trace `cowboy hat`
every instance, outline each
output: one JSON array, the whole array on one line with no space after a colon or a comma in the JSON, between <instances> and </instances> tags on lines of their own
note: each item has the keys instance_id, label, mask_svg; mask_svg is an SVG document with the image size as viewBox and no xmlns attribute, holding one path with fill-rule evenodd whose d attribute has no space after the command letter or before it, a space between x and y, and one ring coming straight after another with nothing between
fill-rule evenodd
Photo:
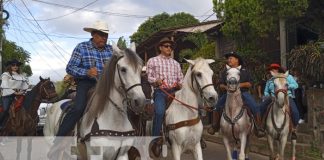
<instances>
[{"instance_id":1,"label":"cowboy hat","mask_svg":"<svg viewBox=\"0 0 324 160\"><path fill-rule=\"evenodd\" d=\"M159 42L158 45L159 46L165 43L171 43L169 44L174 45L174 41L167 37L162 38Z\"/></svg>"},{"instance_id":2,"label":"cowboy hat","mask_svg":"<svg viewBox=\"0 0 324 160\"><path fill-rule=\"evenodd\" d=\"M12 65L15 64L18 66L20 66L24 63L18 61L17 59L14 59L7 61L6 66Z\"/></svg>"},{"instance_id":3,"label":"cowboy hat","mask_svg":"<svg viewBox=\"0 0 324 160\"><path fill-rule=\"evenodd\" d=\"M243 65L243 60L241 56L237 54L239 53L236 52L231 52L227 53L224 55L227 60L229 57L234 57L238 59L239 61L239 65Z\"/></svg>"},{"instance_id":4,"label":"cowboy hat","mask_svg":"<svg viewBox=\"0 0 324 160\"><path fill-rule=\"evenodd\" d=\"M94 31L98 31L103 32L108 34L109 33L108 24L106 22L98 20L98 21L95 22L92 26L93 27L87 27L83 28L84 31L89 32L90 32L90 33Z\"/></svg>"}]
</instances>

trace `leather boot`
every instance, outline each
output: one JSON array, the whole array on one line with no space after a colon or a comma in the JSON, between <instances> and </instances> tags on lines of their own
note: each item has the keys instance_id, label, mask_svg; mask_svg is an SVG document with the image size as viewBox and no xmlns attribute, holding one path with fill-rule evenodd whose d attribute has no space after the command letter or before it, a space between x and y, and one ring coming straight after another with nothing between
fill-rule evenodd
<instances>
[{"instance_id":1,"label":"leather boot","mask_svg":"<svg viewBox=\"0 0 324 160\"><path fill-rule=\"evenodd\" d=\"M210 128L209 127L207 131L210 135L214 135L217 131L218 132L220 128L220 122L222 111L214 111L213 114L213 122L211 127Z\"/></svg>"},{"instance_id":2,"label":"leather boot","mask_svg":"<svg viewBox=\"0 0 324 160\"><path fill-rule=\"evenodd\" d=\"M260 114L257 114L255 118L255 127L254 131L255 135L259 138L264 137L266 135L265 130L261 127L262 125L262 120Z\"/></svg>"},{"instance_id":3,"label":"leather boot","mask_svg":"<svg viewBox=\"0 0 324 160\"><path fill-rule=\"evenodd\" d=\"M152 142L151 149L152 154L153 152L154 157L151 156L151 158L156 158L160 157L162 151L162 147L163 141L162 137L160 137L158 138L153 140Z\"/></svg>"}]
</instances>

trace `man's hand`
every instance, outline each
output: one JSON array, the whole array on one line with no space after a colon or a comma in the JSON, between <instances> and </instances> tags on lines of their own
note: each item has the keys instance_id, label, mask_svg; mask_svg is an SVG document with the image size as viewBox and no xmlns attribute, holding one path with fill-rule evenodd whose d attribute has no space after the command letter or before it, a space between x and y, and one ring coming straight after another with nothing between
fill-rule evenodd
<instances>
[{"instance_id":1,"label":"man's hand","mask_svg":"<svg viewBox=\"0 0 324 160\"><path fill-rule=\"evenodd\" d=\"M156 85L154 86L158 86L157 87L161 85L162 85L163 81L162 79L157 79L154 84Z\"/></svg>"},{"instance_id":2,"label":"man's hand","mask_svg":"<svg viewBox=\"0 0 324 160\"><path fill-rule=\"evenodd\" d=\"M25 93L22 91L17 91L13 94L18 95L23 95Z\"/></svg>"},{"instance_id":3,"label":"man's hand","mask_svg":"<svg viewBox=\"0 0 324 160\"><path fill-rule=\"evenodd\" d=\"M87 75L92 78L94 78L98 76L97 68L96 67L92 67L94 68L90 68L87 72Z\"/></svg>"},{"instance_id":4,"label":"man's hand","mask_svg":"<svg viewBox=\"0 0 324 160\"><path fill-rule=\"evenodd\" d=\"M175 86L174 86L176 90L180 90L182 88L182 84L178 83L177 82Z\"/></svg>"}]
</instances>

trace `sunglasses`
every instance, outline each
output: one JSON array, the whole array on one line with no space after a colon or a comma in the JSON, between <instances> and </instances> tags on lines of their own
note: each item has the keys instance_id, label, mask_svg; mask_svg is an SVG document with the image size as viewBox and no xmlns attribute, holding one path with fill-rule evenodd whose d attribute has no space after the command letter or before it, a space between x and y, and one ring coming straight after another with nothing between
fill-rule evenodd
<instances>
[{"instance_id":1,"label":"sunglasses","mask_svg":"<svg viewBox=\"0 0 324 160\"><path fill-rule=\"evenodd\" d=\"M173 49L173 46L171 45L160 45L163 46L165 48L169 48Z\"/></svg>"},{"instance_id":2,"label":"sunglasses","mask_svg":"<svg viewBox=\"0 0 324 160\"><path fill-rule=\"evenodd\" d=\"M20 66L17 64L11 64L11 66Z\"/></svg>"}]
</instances>

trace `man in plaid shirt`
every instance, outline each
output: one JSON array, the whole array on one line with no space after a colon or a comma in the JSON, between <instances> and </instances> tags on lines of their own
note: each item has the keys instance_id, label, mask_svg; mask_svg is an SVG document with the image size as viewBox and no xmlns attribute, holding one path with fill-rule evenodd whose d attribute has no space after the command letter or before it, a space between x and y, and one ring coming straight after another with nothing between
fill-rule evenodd
<instances>
[{"instance_id":1,"label":"man in plaid shirt","mask_svg":"<svg viewBox=\"0 0 324 160\"><path fill-rule=\"evenodd\" d=\"M154 92L154 107L155 111L154 115L152 136L160 136L160 133L162 126L164 116L166 107L166 99L167 95L158 88L161 87L165 90L171 93L180 88L183 80L183 74L180 65L177 61L172 58L172 53L174 46L174 42L168 38L162 38L159 43L157 48L160 54L157 56L149 59L147 63L147 69L148 81L155 87Z\"/></svg>"},{"instance_id":2,"label":"man in plaid shirt","mask_svg":"<svg viewBox=\"0 0 324 160\"><path fill-rule=\"evenodd\" d=\"M107 44L108 34L108 26L105 22L101 21L96 21L92 27L88 27L84 28L84 30L91 33L92 38L88 41L79 43L75 48L69 61L66 68L66 72L74 77L76 81L77 85L76 90L75 105L68 112L64 118L61 124L56 136L65 136L72 131L76 124L82 116L86 106L87 102L87 94L90 89L95 86L99 75L102 73L105 63L112 55L112 47ZM54 142L58 148L52 148L51 152L55 153L58 149L60 141L57 137ZM49 152L49 158L51 155Z\"/></svg>"}]
</instances>

